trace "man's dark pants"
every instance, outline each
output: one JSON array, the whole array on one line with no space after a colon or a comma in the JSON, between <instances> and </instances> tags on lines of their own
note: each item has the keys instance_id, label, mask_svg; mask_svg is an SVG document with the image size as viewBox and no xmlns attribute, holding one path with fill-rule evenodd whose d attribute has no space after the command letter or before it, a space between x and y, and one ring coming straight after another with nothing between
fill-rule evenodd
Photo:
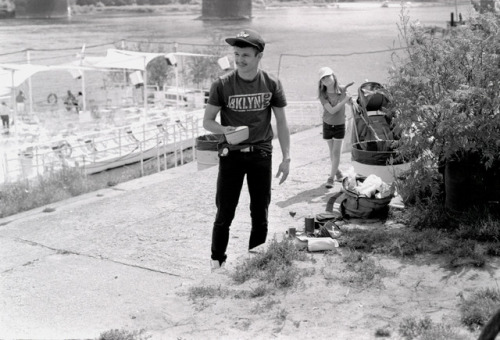
<instances>
[{"instance_id":1,"label":"man's dark pants","mask_svg":"<svg viewBox=\"0 0 500 340\"><path fill-rule=\"evenodd\" d=\"M216 199L217 212L212 234L211 259L223 262L227 259L226 251L228 243L230 226L234 217L245 175L250 197L250 211L252 223L249 244L249 250L266 242L268 227L268 209L271 198L272 164L272 153L262 150L250 152L231 151L226 157L220 157Z\"/></svg>"}]
</instances>

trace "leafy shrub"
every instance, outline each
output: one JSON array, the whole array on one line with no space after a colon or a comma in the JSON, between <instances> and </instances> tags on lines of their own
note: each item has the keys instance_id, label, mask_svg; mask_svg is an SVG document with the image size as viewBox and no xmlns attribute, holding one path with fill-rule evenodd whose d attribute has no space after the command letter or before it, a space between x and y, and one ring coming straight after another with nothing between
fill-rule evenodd
<instances>
[{"instance_id":1,"label":"leafy shrub","mask_svg":"<svg viewBox=\"0 0 500 340\"><path fill-rule=\"evenodd\" d=\"M422 205L427 206L435 204L442 204L444 192L443 180L442 175L437 168L428 167L421 162L426 162L425 157L421 157L410 164L410 169L400 174L400 175L395 181L396 188L398 193L402 198L405 205L408 206Z\"/></svg>"},{"instance_id":2,"label":"leafy shrub","mask_svg":"<svg viewBox=\"0 0 500 340\"><path fill-rule=\"evenodd\" d=\"M411 159L415 154L421 157L419 161L412 164L412 174L399 184L399 191L404 196L405 202L422 204L422 213L426 213L426 208L433 209L438 198L442 202L444 198L440 193L440 187L443 180L434 169L438 169L448 162L458 160L473 154L479 154L480 163L485 168L491 167L499 161L500 149L500 82L500 69L498 65L498 52L500 48L500 17L490 14L480 14L471 18L466 24L450 29L449 34L441 37L431 34L417 22L412 23L404 9L401 14L400 37L404 50L403 54L396 55L387 88L392 95L392 108L397 114L394 122L396 130L402 131L399 152L402 157Z\"/></svg>"}]
</instances>

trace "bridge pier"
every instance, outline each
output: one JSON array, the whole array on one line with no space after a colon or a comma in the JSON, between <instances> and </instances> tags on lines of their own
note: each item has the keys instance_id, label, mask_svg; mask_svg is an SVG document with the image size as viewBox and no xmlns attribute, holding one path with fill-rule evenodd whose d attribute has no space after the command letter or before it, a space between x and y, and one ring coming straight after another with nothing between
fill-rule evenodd
<instances>
[{"instance_id":1,"label":"bridge pier","mask_svg":"<svg viewBox=\"0 0 500 340\"><path fill-rule=\"evenodd\" d=\"M252 15L252 0L203 0L202 5L202 15L201 19L205 20L224 19L250 19Z\"/></svg>"},{"instance_id":2,"label":"bridge pier","mask_svg":"<svg viewBox=\"0 0 500 340\"><path fill-rule=\"evenodd\" d=\"M69 16L70 0L13 0L15 5L15 16L18 18L64 18Z\"/></svg>"}]
</instances>

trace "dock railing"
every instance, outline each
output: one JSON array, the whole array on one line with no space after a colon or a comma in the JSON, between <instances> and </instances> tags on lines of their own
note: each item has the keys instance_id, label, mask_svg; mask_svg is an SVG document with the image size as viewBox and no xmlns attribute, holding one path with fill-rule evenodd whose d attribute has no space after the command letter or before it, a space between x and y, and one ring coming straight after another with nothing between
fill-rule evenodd
<instances>
[{"instance_id":1,"label":"dock railing","mask_svg":"<svg viewBox=\"0 0 500 340\"><path fill-rule=\"evenodd\" d=\"M140 163L141 175L145 174L144 165L145 160L155 160L157 172L167 169L167 156L173 157L174 166L181 165L186 162L185 151L191 148L193 160L196 156L194 150L197 137L210 133L203 128L203 109L178 117L168 117L149 120L145 123L137 122L120 127L78 135L70 135L63 139L55 140L48 144L25 144L16 150L0 153L0 183L10 183L23 180L33 180L50 172L66 167L75 167L81 170L84 174L88 175L129 164ZM309 128L321 124L321 118L320 105L315 100L305 102L289 102L286 108L287 121L292 132ZM276 135L275 121L273 117L272 124Z\"/></svg>"}]
</instances>

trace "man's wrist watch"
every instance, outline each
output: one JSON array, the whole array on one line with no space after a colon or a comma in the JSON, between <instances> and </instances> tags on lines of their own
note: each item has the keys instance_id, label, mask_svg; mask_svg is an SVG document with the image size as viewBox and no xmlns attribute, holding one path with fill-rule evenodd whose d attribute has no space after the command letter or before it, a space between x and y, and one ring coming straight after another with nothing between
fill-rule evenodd
<instances>
[{"instance_id":1,"label":"man's wrist watch","mask_svg":"<svg viewBox=\"0 0 500 340\"><path fill-rule=\"evenodd\" d=\"M291 158L286 158L282 160L284 161L282 162L288 162L288 164L291 160Z\"/></svg>"}]
</instances>

